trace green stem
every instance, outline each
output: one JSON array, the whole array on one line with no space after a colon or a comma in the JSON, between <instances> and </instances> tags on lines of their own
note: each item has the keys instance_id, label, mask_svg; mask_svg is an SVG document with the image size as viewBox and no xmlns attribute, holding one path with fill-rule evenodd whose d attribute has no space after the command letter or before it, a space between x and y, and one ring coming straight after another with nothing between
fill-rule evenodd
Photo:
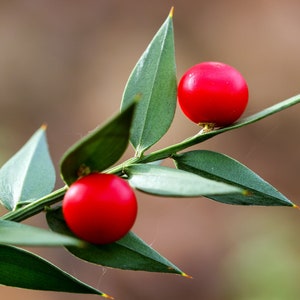
<instances>
[{"instance_id":1,"label":"green stem","mask_svg":"<svg viewBox=\"0 0 300 300\"><path fill-rule=\"evenodd\" d=\"M135 163L139 163L140 162L140 158L138 157L133 157L125 161L119 165L117 165L111 168L106 170L105 173L114 174L121 176L123 173L123 169L127 166Z\"/></svg>"},{"instance_id":2,"label":"green stem","mask_svg":"<svg viewBox=\"0 0 300 300\"><path fill-rule=\"evenodd\" d=\"M124 168L132 164L141 163L148 163L168 158L173 156L178 152L211 138L219 134L245 126L258 121L294 105L300 103L300 94L283 101L245 118L235 123L230 126L206 132L207 131L201 132L183 141L165 148L153 152L147 155L142 155L139 157L134 157L127 160L121 164L104 171L107 173L111 173L122 176ZM60 201L63 197L68 187L66 186L55 191L50 194L31 203L8 213L1 217L1 219L6 220L16 221L18 222L26 219L42 211L47 207Z\"/></svg>"},{"instance_id":3,"label":"green stem","mask_svg":"<svg viewBox=\"0 0 300 300\"><path fill-rule=\"evenodd\" d=\"M191 146L195 144L195 139L197 138L198 134L185 140L181 142L151 153L150 154L139 157L130 158L121 164L111 168L105 171L105 173L109 173L113 174L122 175L123 173L123 169L128 166L132 164L144 163L148 163L168 158L180 151Z\"/></svg>"},{"instance_id":4,"label":"green stem","mask_svg":"<svg viewBox=\"0 0 300 300\"><path fill-rule=\"evenodd\" d=\"M117 166L109 170L109 174L110 173L122 174L122 169L132 163L147 163L163 159L170 157L178 152L183 150L187 148L200 143L204 141L222 133L236 129L251 124L274 114L290 107L299 103L300 103L300 94L294 96L276 104L254 114L240 120L232 125L214 130L201 132L183 141L165 148L140 157L136 157L134 160L130 159L119 166Z\"/></svg>"},{"instance_id":5,"label":"green stem","mask_svg":"<svg viewBox=\"0 0 300 300\"><path fill-rule=\"evenodd\" d=\"M148 163L168 158L180 151L192 146L195 144L195 139L199 136L198 134L185 140L181 142L153 152L140 158L139 163Z\"/></svg>"},{"instance_id":6,"label":"green stem","mask_svg":"<svg viewBox=\"0 0 300 300\"><path fill-rule=\"evenodd\" d=\"M46 207L56 203L62 199L67 189L67 185L65 187L58 189L44 197L37 200L18 209L14 211L12 211L2 216L1 219L6 220L14 221L16 222L20 222L44 210L45 208Z\"/></svg>"}]
</instances>

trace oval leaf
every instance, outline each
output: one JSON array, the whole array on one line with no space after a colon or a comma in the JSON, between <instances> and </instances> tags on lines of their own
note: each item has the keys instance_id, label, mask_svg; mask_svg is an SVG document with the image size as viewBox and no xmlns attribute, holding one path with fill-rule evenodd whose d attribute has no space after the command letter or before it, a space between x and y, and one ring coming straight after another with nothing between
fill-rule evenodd
<instances>
[{"instance_id":1,"label":"oval leaf","mask_svg":"<svg viewBox=\"0 0 300 300\"><path fill-rule=\"evenodd\" d=\"M241 194L244 192L242 189L220 182L212 180L181 170L149 164L138 164L134 165L130 165L123 170L129 177L130 184L135 188L144 192L156 195L176 197L191 197L212 195L225 194Z\"/></svg>"},{"instance_id":2,"label":"oval leaf","mask_svg":"<svg viewBox=\"0 0 300 300\"><path fill-rule=\"evenodd\" d=\"M207 178L235 185L248 191L248 193L244 194L227 195L207 196L210 198L220 202L231 204L254 205L258 205L273 206L277 205L286 206L295 206L289 200L272 186L248 168L237 161L223 154L211 151L203 150L197 150L185 153L173 157L179 169L189 171Z\"/></svg>"},{"instance_id":3,"label":"oval leaf","mask_svg":"<svg viewBox=\"0 0 300 300\"><path fill-rule=\"evenodd\" d=\"M57 233L44 229L18 223L10 221L0 220L0 244L7 244L27 246L59 246L64 245L81 247L85 245L81 240L65 235Z\"/></svg>"},{"instance_id":4,"label":"oval leaf","mask_svg":"<svg viewBox=\"0 0 300 300\"><path fill-rule=\"evenodd\" d=\"M86 261L104 266L128 270L139 270L151 272L159 272L179 274L183 276L187 275L184 273L173 264L140 239L133 233L131 232L120 240L114 243L102 245L87 244L84 248L70 247L66 247L70 252L77 257ZM60 209L58 209L47 212L47 221L51 229L57 232L68 235L73 236L72 232L68 228L64 220Z\"/></svg>"},{"instance_id":5,"label":"oval leaf","mask_svg":"<svg viewBox=\"0 0 300 300\"><path fill-rule=\"evenodd\" d=\"M47 126L42 126L28 141L13 157L4 164L0 170L0 200L7 209L14 210L19 203L24 202L30 202L40 198L51 192L53 190L55 183L55 170L49 154L45 132Z\"/></svg>"},{"instance_id":6,"label":"oval leaf","mask_svg":"<svg viewBox=\"0 0 300 300\"><path fill-rule=\"evenodd\" d=\"M99 172L109 167L119 159L125 151L128 145L130 129L135 106L136 102L134 102L125 110L119 114L103 126L96 129L80 140L76 143L63 155L60 166L61 170L61 175L64 181L69 185L78 179L80 171L95 172Z\"/></svg>"},{"instance_id":7,"label":"oval leaf","mask_svg":"<svg viewBox=\"0 0 300 300\"><path fill-rule=\"evenodd\" d=\"M32 253L19 248L0 244L0 284L10 286L29 289L65 292L73 293L96 294L109 298L111 297L80 281L49 262Z\"/></svg>"},{"instance_id":8,"label":"oval leaf","mask_svg":"<svg viewBox=\"0 0 300 300\"><path fill-rule=\"evenodd\" d=\"M153 39L139 60L131 74L128 81L124 92L121 107L123 111L132 101L135 94L142 94L141 100L137 106L137 110L134 119L130 140L136 151L136 156L141 156L143 152L158 141L168 130L173 119L176 106L177 96L176 70L174 48L174 39L172 17L172 9L170 14Z\"/></svg>"}]
</instances>

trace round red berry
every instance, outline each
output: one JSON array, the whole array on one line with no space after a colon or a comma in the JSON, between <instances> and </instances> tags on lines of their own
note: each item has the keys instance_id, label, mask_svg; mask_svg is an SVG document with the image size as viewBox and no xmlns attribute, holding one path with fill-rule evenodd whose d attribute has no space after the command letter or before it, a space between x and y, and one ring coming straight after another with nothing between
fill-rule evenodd
<instances>
[{"instance_id":1,"label":"round red berry","mask_svg":"<svg viewBox=\"0 0 300 300\"><path fill-rule=\"evenodd\" d=\"M115 242L127 234L134 224L137 214L137 201L134 192L126 181L117 176L112 174L97 173L93 173L79 179L70 186L64 197L62 205L64 218L68 226L75 235L91 243L98 244L105 244Z\"/></svg>"},{"instance_id":2,"label":"round red berry","mask_svg":"<svg viewBox=\"0 0 300 300\"><path fill-rule=\"evenodd\" d=\"M242 75L233 67L223 63L217 62L203 62L192 67L184 74L179 83L178 88L178 101L181 109L186 116L195 123L203 125L210 124L218 127L230 125L240 118L246 108L248 101L248 87L246 82Z\"/></svg>"}]
</instances>

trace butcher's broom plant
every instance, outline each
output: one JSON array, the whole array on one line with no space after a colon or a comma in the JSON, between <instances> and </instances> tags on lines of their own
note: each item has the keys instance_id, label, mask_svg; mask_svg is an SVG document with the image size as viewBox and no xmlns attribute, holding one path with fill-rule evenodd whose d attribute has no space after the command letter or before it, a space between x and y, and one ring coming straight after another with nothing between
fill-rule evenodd
<instances>
[{"instance_id":1,"label":"butcher's broom plant","mask_svg":"<svg viewBox=\"0 0 300 300\"><path fill-rule=\"evenodd\" d=\"M257 206L285 206L297 208L295 204L258 175L236 160L221 153L207 150L189 150L189 148L224 133L241 128L300 103L299 94L256 113L239 119L248 101L248 88L246 82L238 71L229 66L214 62L201 62L183 78L178 89L176 74L172 10L138 61L129 78L123 94L120 111L113 117L79 140L65 152L60 162L59 169L63 183L61 188L54 190L56 180L54 167L50 156L46 139L46 126L41 126L17 153L10 158L0 169L0 199L7 212L0 217L0 284L15 287L73 293L98 294L108 299L112 297L72 276L40 256L21 247L26 246L63 247L79 259L103 266L128 270L171 273L186 277L190 276L146 243L131 230L138 210L134 191L138 190L150 194L165 197L203 197L226 204ZM195 135L161 149L152 151L152 147L162 139L172 124L177 103L177 94L184 113L195 122ZM45 214L49 229L26 225L21 222L39 213ZM126 160L120 160L129 145L133 148L132 157ZM165 167L164 160L172 161L174 167ZM117 192L123 187L123 193Z\"/></svg>"}]
</instances>

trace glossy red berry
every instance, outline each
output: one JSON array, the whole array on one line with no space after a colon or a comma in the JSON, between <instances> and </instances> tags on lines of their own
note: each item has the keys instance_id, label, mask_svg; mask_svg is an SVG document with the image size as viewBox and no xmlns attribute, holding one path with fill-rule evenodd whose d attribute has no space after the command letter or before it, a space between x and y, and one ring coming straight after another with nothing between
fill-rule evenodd
<instances>
[{"instance_id":1,"label":"glossy red berry","mask_svg":"<svg viewBox=\"0 0 300 300\"><path fill-rule=\"evenodd\" d=\"M219 127L229 125L233 123L243 114L248 102L248 87L246 82L242 75L234 68L223 63L217 62L203 62L192 67L184 74L179 83L178 88L178 100L180 107L183 112L189 119L198 124L211 124Z\"/></svg>"},{"instance_id":2,"label":"glossy red berry","mask_svg":"<svg viewBox=\"0 0 300 300\"><path fill-rule=\"evenodd\" d=\"M134 224L137 214L137 201L134 192L126 181L115 175L99 173L93 173L78 180L71 185L64 197L62 205L64 218L68 226L75 235L91 243L98 244L105 244L115 242L127 234Z\"/></svg>"}]
</instances>

